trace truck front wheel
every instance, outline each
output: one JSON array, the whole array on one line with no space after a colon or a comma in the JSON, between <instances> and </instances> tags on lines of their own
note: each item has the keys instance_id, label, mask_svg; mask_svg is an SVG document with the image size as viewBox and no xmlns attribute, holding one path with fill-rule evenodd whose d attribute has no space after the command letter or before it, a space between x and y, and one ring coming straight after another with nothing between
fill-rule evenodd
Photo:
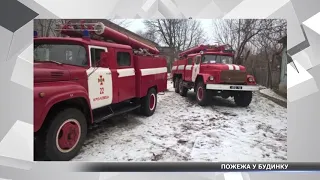
<instances>
[{"instance_id":1,"label":"truck front wheel","mask_svg":"<svg viewBox=\"0 0 320 180\"><path fill-rule=\"evenodd\" d=\"M204 106L208 105L211 99L212 99L212 95L211 91L206 89L204 83L202 82L198 82L196 85L196 99L198 103L200 106Z\"/></svg>"},{"instance_id":2,"label":"truck front wheel","mask_svg":"<svg viewBox=\"0 0 320 180\"><path fill-rule=\"evenodd\" d=\"M242 91L244 92L239 92L234 95L234 100L236 104L237 105L241 107L245 107L249 106L250 102L251 104L252 98L252 92L250 91Z\"/></svg>"},{"instance_id":3,"label":"truck front wheel","mask_svg":"<svg viewBox=\"0 0 320 180\"><path fill-rule=\"evenodd\" d=\"M153 88L151 88L148 92L147 96L144 97L142 101L141 108L143 115L148 116L152 116L154 114L157 104L157 93L155 89Z\"/></svg>"},{"instance_id":4,"label":"truck front wheel","mask_svg":"<svg viewBox=\"0 0 320 180\"><path fill-rule=\"evenodd\" d=\"M44 146L46 156L51 160L56 161L68 161L75 157L79 152L83 144L86 137L87 131L87 124L86 119L84 115L80 110L74 108L70 108L59 112L56 116L54 116L48 128L46 135L45 148Z\"/></svg>"}]
</instances>

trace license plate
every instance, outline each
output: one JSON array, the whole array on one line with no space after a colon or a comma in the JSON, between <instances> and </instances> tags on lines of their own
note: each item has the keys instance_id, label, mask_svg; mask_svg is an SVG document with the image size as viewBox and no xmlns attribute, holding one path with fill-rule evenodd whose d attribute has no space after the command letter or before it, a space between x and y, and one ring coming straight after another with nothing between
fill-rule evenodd
<instances>
[{"instance_id":1,"label":"license plate","mask_svg":"<svg viewBox=\"0 0 320 180\"><path fill-rule=\"evenodd\" d=\"M242 86L230 86L230 89L242 89Z\"/></svg>"}]
</instances>

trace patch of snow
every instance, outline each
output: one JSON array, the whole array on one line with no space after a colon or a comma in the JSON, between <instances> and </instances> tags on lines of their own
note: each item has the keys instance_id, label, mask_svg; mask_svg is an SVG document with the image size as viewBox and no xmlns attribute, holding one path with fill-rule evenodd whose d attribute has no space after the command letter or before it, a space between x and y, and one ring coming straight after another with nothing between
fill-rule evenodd
<instances>
[{"instance_id":1,"label":"patch of snow","mask_svg":"<svg viewBox=\"0 0 320 180\"><path fill-rule=\"evenodd\" d=\"M287 101L288 100L274 92L273 90L269 89L265 88L267 89L262 89L261 88L260 93L264 94L268 96L270 96L274 98L278 99L282 101L287 102Z\"/></svg>"},{"instance_id":2,"label":"patch of snow","mask_svg":"<svg viewBox=\"0 0 320 180\"><path fill-rule=\"evenodd\" d=\"M287 109L280 106L256 93L254 94L252 102L248 108L241 108L236 106L231 98L225 99L214 97L211 106L201 107L196 103L195 94L191 89L186 98L175 93L171 81L168 81L168 91L163 95L158 95L158 102L156 111L152 117L145 117L131 114L113 119L96 125L89 131L87 140L79 155L73 161L216 161L281 161L287 159Z\"/></svg>"}]
</instances>

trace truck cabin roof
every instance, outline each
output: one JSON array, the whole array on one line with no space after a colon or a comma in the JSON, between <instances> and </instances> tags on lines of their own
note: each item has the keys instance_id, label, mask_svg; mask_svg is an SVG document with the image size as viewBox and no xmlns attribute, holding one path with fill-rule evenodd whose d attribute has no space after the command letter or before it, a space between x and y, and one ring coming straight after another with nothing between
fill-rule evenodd
<instances>
[{"instance_id":1,"label":"truck cabin roof","mask_svg":"<svg viewBox=\"0 0 320 180\"><path fill-rule=\"evenodd\" d=\"M66 43L66 44L70 43L86 45L90 45L104 47L121 48L121 49L132 50L132 47L127 45L120 44L108 42L91 39L76 38L70 37L64 38L66 37L43 37L39 38L35 38L34 41L36 43Z\"/></svg>"}]
</instances>

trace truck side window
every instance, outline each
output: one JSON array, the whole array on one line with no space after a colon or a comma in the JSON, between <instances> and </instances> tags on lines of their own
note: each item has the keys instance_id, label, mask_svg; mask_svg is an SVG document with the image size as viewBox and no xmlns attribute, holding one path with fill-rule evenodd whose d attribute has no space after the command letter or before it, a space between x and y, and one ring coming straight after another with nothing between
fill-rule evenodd
<instances>
[{"instance_id":1,"label":"truck side window","mask_svg":"<svg viewBox=\"0 0 320 180\"><path fill-rule=\"evenodd\" d=\"M131 66L131 60L130 53L126 52L117 52L117 62L118 66L122 67L123 66Z\"/></svg>"},{"instance_id":2,"label":"truck side window","mask_svg":"<svg viewBox=\"0 0 320 180\"><path fill-rule=\"evenodd\" d=\"M188 58L188 65L192 65L192 58Z\"/></svg>"},{"instance_id":3,"label":"truck side window","mask_svg":"<svg viewBox=\"0 0 320 180\"><path fill-rule=\"evenodd\" d=\"M90 49L91 59L91 65L92 67L96 67L97 66L97 62L100 60L100 56L102 52L106 52L105 51L104 49L92 48Z\"/></svg>"},{"instance_id":4,"label":"truck side window","mask_svg":"<svg viewBox=\"0 0 320 180\"><path fill-rule=\"evenodd\" d=\"M201 60L200 56L198 56L194 59L196 59L195 62L195 64L199 64Z\"/></svg>"}]
</instances>

